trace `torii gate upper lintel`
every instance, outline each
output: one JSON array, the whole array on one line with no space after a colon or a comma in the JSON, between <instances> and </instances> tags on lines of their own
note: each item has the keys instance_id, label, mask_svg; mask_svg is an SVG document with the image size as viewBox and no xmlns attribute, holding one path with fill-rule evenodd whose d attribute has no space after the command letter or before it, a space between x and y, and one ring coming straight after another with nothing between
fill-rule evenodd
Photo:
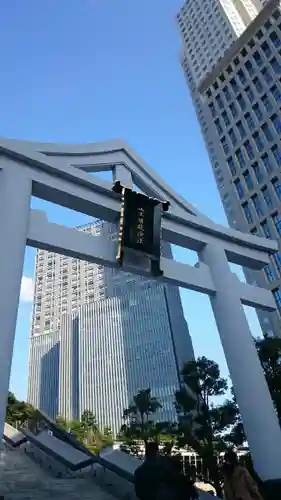
<instances>
[{"instance_id":1,"label":"torii gate upper lintel","mask_svg":"<svg viewBox=\"0 0 281 500\"><path fill-rule=\"evenodd\" d=\"M49 222L45 216L29 208L32 195L105 220L116 221L120 212L119 197L112 191L109 183L91 176L87 172L113 168L113 178L130 187L134 181L143 191L170 202L171 212L163 215L163 238L175 244L198 251L199 263L194 267L162 259L161 266L164 272L160 280L202 292L209 295L221 340L232 379L256 469L263 480L281 480L281 431L241 303L275 311L275 303L271 292L239 281L229 268L229 261L259 269L268 263L268 254L277 250L277 243L219 226L201 214L172 190L123 141L112 141L96 144L66 146L0 139L0 256L0 330L1 334L0 367L0 429L3 425L10 373L25 248L27 244L115 267L115 244L107 242L106 248L101 239L95 239L75 230ZM125 269L143 275L149 271L136 266Z\"/></svg>"}]
</instances>

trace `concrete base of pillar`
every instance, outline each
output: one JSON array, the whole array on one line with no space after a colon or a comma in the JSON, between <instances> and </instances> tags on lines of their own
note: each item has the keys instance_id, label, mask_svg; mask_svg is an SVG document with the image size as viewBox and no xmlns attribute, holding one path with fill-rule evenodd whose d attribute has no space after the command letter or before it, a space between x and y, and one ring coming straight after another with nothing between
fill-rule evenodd
<instances>
[{"instance_id":1,"label":"concrete base of pillar","mask_svg":"<svg viewBox=\"0 0 281 500\"><path fill-rule=\"evenodd\" d=\"M280 479L270 480L264 482L261 488L261 492L264 500L273 500L280 499L281 497L281 477Z\"/></svg>"}]
</instances>

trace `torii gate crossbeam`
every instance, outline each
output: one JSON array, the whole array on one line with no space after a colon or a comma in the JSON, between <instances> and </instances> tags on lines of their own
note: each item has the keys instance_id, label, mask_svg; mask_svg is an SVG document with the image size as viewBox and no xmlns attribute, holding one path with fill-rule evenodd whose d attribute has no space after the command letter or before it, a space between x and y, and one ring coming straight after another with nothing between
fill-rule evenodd
<instances>
[{"instance_id":1,"label":"torii gate crossbeam","mask_svg":"<svg viewBox=\"0 0 281 500\"><path fill-rule=\"evenodd\" d=\"M99 170L112 167L114 178L129 184L136 182L151 193L171 202L171 213L163 215L163 239L198 252L199 264L194 267L163 259L161 263L164 273L160 280L188 288L209 295L244 424L245 429L256 469L262 479L268 481L281 479L281 431L243 309L242 303L269 310L275 310L275 303L271 292L239 281L229 268L229 261L259 269L268 263L268 254L277 250L275 242L240 233L217 225L201 214L170 190L142 161L128 146L120 142L74 146L43 145L16 141L0 140L0 277L0 332L1 337L0 362L0 429L3 425L10 372L25 249L26 244L115 267L115 245L107 241L106 245L99 239L48 221L44 214L30 209L32 195L105 220L116 221L120 211L118 194L111 192L109 183L88 175L87 171ZM148 269L135 265L124 269L139 274L148 274Z\"/></svg>"}]
</instances>

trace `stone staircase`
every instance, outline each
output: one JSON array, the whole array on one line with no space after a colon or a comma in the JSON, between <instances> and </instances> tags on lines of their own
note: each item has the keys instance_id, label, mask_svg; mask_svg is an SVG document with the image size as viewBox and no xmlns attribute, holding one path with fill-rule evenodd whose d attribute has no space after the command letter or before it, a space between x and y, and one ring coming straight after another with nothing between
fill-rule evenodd
<instances>
[{"instance_id":1,"label":"stone staircase","mask_svg":"<svg viewBox=\"0 0 281 500\"><path fill-rule=\"evenodd\" d=\"M2 446L0 453L0 499L11 500L61 500L64 498L68 500L114 500L115 497L103 490L91 480L77 476L58 478L54 477L47 470L43 469L30 458L21 448L15 449L11 449L6 446Z\"/></svg>"}]
</instances>

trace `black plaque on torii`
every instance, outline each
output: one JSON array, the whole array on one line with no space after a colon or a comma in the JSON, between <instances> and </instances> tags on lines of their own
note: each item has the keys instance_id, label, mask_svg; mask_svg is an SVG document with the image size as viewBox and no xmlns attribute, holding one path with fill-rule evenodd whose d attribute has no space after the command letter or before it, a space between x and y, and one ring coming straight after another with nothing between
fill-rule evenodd
<instances>
[{"instance_id":1,"label":"black plaque on torii","mask_svg":"<svg viewBox=\"0 0 281 500\"><path fill-rule=\"evenodd\" d=\"M117 255L116 257L118 262L122 267L124 259L124 250L129 249L139 253L146 257L150 258L152 275L160 277L163 273L160 268L161 246L161 220L163 211L169 210L169 202L163 202L155 198L152 198L122 186L119 181L114 184L113 190L121 195L120 223Z\"/></svg>"}]
</instances>

